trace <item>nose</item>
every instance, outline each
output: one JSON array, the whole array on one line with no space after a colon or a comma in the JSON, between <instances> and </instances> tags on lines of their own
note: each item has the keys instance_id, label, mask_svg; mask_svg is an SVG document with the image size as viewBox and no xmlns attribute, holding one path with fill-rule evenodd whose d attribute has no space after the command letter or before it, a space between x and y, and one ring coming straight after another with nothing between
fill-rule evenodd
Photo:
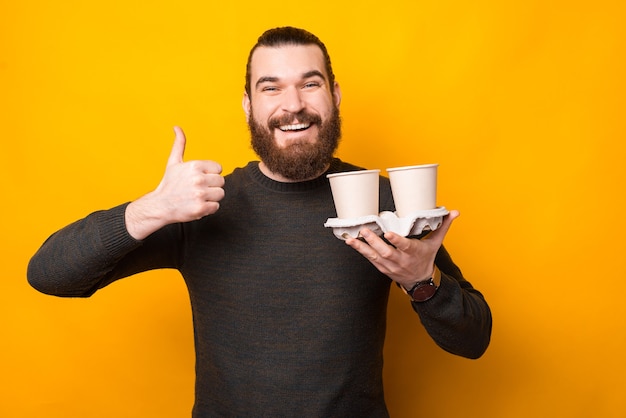
<instances>
[{"instance_id":1,"label":"nose","mask_svg":"<svg viewBox=\"0 0 626 418\"><path fill-rule=\"evenodd\" d=\"M298 113L306 106L303 100L301 91L297 87L292 87L285 90L283 97L282 103L282 107L284 111L292 113Z\"/></svg>"}]
</instances>

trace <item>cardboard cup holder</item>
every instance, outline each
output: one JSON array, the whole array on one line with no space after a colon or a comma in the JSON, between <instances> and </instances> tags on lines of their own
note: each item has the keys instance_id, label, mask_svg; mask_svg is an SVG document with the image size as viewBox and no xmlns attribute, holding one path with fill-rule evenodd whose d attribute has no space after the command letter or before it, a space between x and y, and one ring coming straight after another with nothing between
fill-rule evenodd
<instances>
[{"instance_id":1,"label":"cardboard cup holder","mask_svg":"<svg viewBox=\"0 0 626 418\"><path fill-rule=\"evenodd\" d=\"M409 236L418 235L425 231L429 230L433 231L437 229L441 226L444 216L450 212L444 207L438 207L434 209L415 211L404 217L398 217L395 212L385 211L379 213L379 215L371 215L355 218L348 219L338 218L328 218L324 226L328 228L332 228L335 236L340 239L345 240L349 238L358 238L360 230L366 227L379 236L387 232L394 232L402 236Z\"/></svg>"}]
</instances>

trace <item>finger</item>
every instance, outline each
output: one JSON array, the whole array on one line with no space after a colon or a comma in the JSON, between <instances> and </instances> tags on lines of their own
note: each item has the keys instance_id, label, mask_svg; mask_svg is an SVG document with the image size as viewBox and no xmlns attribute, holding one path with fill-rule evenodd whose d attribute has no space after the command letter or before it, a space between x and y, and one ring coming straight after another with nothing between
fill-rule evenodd
<instances>
[{"instance_id":1,"label":"finger","mask_svg":"<svg viewBox=\"0 0 626 418\"><path fill-rule=\"evenodd\" d=\"M371 248L371 246L359 239L350 237L345 240L345 243L367 258L371 260L375 259L377 255L375 250Z\"/></svg>"},{"instance_id":2,"label":"finger","mask_svg":"<svg viewBox=\"0 0 626 418\"><path fill-rule=\"evenodd\" d=\"M174 128L175 134L175 138L173 146L170 154L168 160L168 166L174 164L183 162L183 158L186 144L186 139L185 135L183 131L180 127L176 126Z\"/></svg>"},{"instance_id":3,"label":"finger","mask_svg":"<svg viewBox=\"0 0 626 418\"><path fill-rule=\"evenodd\" d=\"M361 236L365 239L369 247L375 254L375 255L379 255L383 258L388 258L393 257L394 253L394 248L384 241L381 237L374 233L368 228L363 228L360 232ZM373 257L367 257L371 259Z\"/></svg>"},{"instance_id":4,"label":"finger","mask_svg":"<svg viewBox=\"0 0 626 418\"><path fill-rule=\"evenodd\" d=\"M404 237L396 233L392 232L388 232L384 234L385 239L391 244L398 250L402 252L407 252L411 249L411 244L414 240Z\"/></svg>"},{"instance_id":5,"label":"finger","mask_svg":"<svg viewBox=\"0 0 626 418\"><path fill-rule=\"evenodd\" d=\"M216 174L218 175L222 173L222 166L218 163L213 161L209 161L207 160L203 169L204 174Z\"/></svg>"},{"instance_id":6,"label":"finger","mask_svg":"<svg viewBox=\"0 0 626 418\"><path fill-rule=\"evenodd\" d=\"M459 212L455 210L451 210L449 214L444 217L443 220L442 225L437 229L428 234L424 239L433 240L438 240L440 245L442 243L445 236L450 228L453 221L460 216Z\"/></svg>"},{"instance_id":7,"label":"finger","mask_svg":"<svg viewBox=\"0 0 626 418\"><path fill-rule=\"evenodd\" d=\"M376 234L367 228L365 228L360 231L360 235L366 240L364 242L358 239L352 238L346 240L346 243L356 250L378 269L378 270L384 274L391 274L397 262L396 258L397 252L395 249L386 243Z\"/></svg>"}]
</instances>

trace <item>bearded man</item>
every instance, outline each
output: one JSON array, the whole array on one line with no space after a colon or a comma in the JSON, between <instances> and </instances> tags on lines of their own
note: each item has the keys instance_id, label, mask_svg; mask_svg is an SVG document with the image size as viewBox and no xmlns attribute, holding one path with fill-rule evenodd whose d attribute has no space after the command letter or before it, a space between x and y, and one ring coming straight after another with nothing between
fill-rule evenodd
<instances>
[{"instance_id":1,"label":"bearded man","mask_svg":"<svg viewBox=\"0 0 626 418\"><path fill-rule=\"evenodd\" d=\"M427 300L408 300L430 335L446 351L469 358L481 357L490 342L491 312L483 297L463 276L441 243L458 211L451 211L440 228L417 240L386 232L384 239L363 228L362 239L337 240L322 224L335 213L327 174L361 169L334 157L339 141L341 88L335 80L326 46L314 35L301 29L286 27L267 30L249 53L243 106L250 129L252 146L260 158L222 177L220 164L212 161L183 161L186 138L179 127L164 176L155 190L134 201L93 213L52 235L32 258L27 272L30 284L42 292L60 296L88 296L116 280L150 269L167 268L178 269L187 286L192 307L196 355L196 386L192 417L387 417L382 380L383 352L388 298L392 282L409 290L427 280L434 290ZM388 179L380 177L381 210L394 210ZM415 358L419 358L419 347L415 347Z\"/></svg>"}]
</instances>

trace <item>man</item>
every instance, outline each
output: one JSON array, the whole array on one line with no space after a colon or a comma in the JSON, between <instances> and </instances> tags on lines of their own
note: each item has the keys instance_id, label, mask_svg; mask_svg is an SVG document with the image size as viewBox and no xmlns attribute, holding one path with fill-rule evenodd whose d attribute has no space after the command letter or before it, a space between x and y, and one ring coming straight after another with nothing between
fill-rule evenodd
<instances>
[{"instance_id":1,"label":"man","mask_svg":"<svg viewBox=\"0 0 626 418\"><path fill-rule=\"evenodd\" d=\"M288 27L269 30L261 36L249 55L243 104L251 132L252 146L261 159L222 177L220 164L210 161L182 161L186 140L181 128L175 128L175 140L162 181L155 190L134 201L108 210L95 212L52 235L30 261L28 272L29 282L40 291L61 296L87 296L116 280L148 269L169 268L179 269L189 290L192 307L196 353L196 392L193 416L387 417L382 384L382 357L388 296L392 281L412 292L412 305L430 335L444 350L473 359L481 356L489 344L492 316L483 296L466 281L441 244L457 212L452 210L440 228L416 240L389 233L381 238L365 228L360 239L339 240L322 224L335 213L327 173L359 169L333 157L339 141L341 90L334 77L326 48L318 38L303 30ZM388 179L381 177L381 210L394 210Z\"/></svg>"}]
</instances>

